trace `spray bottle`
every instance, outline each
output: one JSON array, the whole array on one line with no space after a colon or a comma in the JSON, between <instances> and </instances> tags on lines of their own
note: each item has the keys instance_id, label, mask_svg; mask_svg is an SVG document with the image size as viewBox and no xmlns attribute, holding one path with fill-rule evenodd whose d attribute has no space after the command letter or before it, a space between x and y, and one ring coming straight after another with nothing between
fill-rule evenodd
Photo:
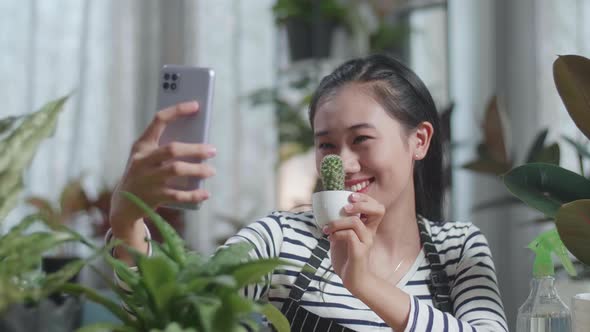
<instances>
[{"instance_id":1,"label":"spray bottle","mask_svg":"<svg viewBox=\"0 0 590 332\"><path fill-rule=\"evenodd\" d=\"M568 273L572 276L576 275L575 269L562 242L556 229L545 232L540 235L527 246L535 252L536 256L534 261L533 272L534 277L530 282L531 291L525 303L519 309L517 319L517 332L571 332L571 314L569 309L559 297L554 286L554 265L551 257L551 253L555 253L559 258Z\"/></svg>"}]
</instances>

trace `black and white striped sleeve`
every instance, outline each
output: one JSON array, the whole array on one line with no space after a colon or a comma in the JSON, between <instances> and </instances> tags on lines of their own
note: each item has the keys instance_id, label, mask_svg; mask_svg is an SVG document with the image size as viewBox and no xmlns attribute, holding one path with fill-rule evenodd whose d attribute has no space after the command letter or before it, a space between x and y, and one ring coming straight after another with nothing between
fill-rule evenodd
<instances>
[{"instance_id":1,"label":"black and white striped sleeve","mask_svg":"<svg viewBox=\"0 0 590 332\"><path fill-rule=\"evenodd\" d=\"M494 265L489 247L486 239L476 226L471 225L468 230L462 246L460 258L452 284L451 292L454 314L443 313L429 305L422 303L415 297L411 296L411 307L407 326L405 331L442 331L446 332L465 331L487 332L508 331L506 320L498 286Z\"/></svg>"},{"instance_id":2,"label":"black and white striped sleeve","mask_svg":"<svg viewBox=\"0 0 590 332\"><path fill-rule=\"evenodd\" d=\"M283 233L281 223L281 216L280 212L273 212L273 213L243 228L236 234L228 239L224 245L225 246L236 243L243 242L250 243L253 247L250 253L250 258L254 260L272 258L278 258L280 254L280 250L283 242ZM251 299L256 300L266 297L270 287L271 277L271 273L264 278L264 283L260 285L256 284L245 287L242 291L244 296Z\"/></svg>"}]
</instances>

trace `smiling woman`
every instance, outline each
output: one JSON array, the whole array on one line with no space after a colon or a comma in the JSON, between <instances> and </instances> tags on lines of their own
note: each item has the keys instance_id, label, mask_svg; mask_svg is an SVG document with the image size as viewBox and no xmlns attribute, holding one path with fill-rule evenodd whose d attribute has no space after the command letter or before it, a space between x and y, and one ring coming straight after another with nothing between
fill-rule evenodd
<instances>
[{"instance_id":1,"label":"smiling woman","mask_svg":"<svg viewBox=\"0 0 590 332\"><path fill-rule=\"evenodd\" d=\"M404 65L387 56L375 55L346 62L322 80L312 99L310 110L310 121L314 131L317 168L325 155L334 154L342 159L345 176L345 186L353 192L345 209L347 216L331 222L321 229L315 224L313 211L294 213L276 211L244 228L228 240L227 245L245 241L255 246L250 254L253 259L279 257L295 264L267 275L264 284L247 287L243 291L245 296L255 299L266 299L282 311L289 320L293 331L391 331L508 331L491 255L486 239L472 223L446 223L440 220L442 195L442 158L438 116L430 94L418 77ZM138 249L146 251L145 234L140 219L118 220L114 218L113 233ZM112 213L123 216L128 214L122 206ZM144 196L163 188L146 188ZM202 195L194 200L205 200ZM303 264L313 269L302 269Z\"/></svg>"}]
</instances>

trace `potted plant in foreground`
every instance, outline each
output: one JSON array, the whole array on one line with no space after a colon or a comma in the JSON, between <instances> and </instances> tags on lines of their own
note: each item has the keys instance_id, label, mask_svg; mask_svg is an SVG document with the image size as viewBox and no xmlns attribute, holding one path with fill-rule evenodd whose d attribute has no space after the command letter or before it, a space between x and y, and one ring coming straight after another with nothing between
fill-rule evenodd
<instances>
[{"instance_id":1,"label":"potted plant in foreground","mask_svg":"<svg viewBox=\"0 0 590 332\"><path fill-rule=\"evenodd\" d=\"M42 331L46 332L71 330L79 326L81 314L81 302L79 298L64 296L58 292L60 287L69 280L75 277L86 262L80 260L74 260L55 271L49 272L41 270L42 257L48 252L67 243L78 242L82 239L76 234L60 226L52 229L46 226L41 230L33 230L32 226L37 223L47 221L42 215L34 214L25 217L14 227L0 236L0 330L6 332L28 331ZM23 186L22 173L29 165L40 143L47 137L52 135L59 115L68 97L63 97L44 105L39 111L22 116L12 116L0 120L0 227L10 211L17 205Z\"/></svg>"},{"instance_id":2,"label":"potted plant in foreground","mask_svg":"<svg viewBox=\"0 0 590 332\"><path fill-rule=\"evenodd\" d=\"M114 290L124 307L91 289L77 284L67 284L62 289L72 294L84 294L91 300L103 306L112 313L121 321L120 325L103 323L86 327L84 331L198 331L207 332L260 330L261 322L253 317L255 313L263 314L278 331L289 331L289 323L279 310L269 303L264 304L243 297L239 292L243 287L260 282L285 262L277 258L258 260L249 260L250 245L246 243L233 245L220 249L210 258L185 250L185 243L170 225L137 197L130 193L123 193L126 197L142 208L161 233L165 242L161 244L152 240L154 254L149 256L133 251L137 265L137 272L133 271L124 263L109 255L105 256L119 278L125 284L124 289L114 283L109 276L103 276L104 281ZM96 269L97 274L103 273Z\"/></svg>"}]
</instances>

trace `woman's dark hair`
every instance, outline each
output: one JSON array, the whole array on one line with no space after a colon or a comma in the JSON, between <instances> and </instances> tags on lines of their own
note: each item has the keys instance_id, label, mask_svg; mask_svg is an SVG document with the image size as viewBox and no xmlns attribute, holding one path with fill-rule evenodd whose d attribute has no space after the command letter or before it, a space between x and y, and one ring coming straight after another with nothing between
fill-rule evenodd
<instances>
[{"instance_id":1,"label":"woman's dark hair","mask_svg":"<svg viewBox=\"0 0 590 332\"><path fill-rule=\"evenodd\" d=\"M340 88L350 83L366 84L384 109L408 130L414 129L421 123L425 121L430 122L434 129L428 152L424 159L416 162L413 175L415 190L416 213L429 219L439 221L442 216L443 188L442 144L438 113L431 95L426 87L416 74L403 64L391 57L383 55L372 55L364 58L350 60L340 66L327 76L323 78L313 96L310 104L309 117L312 128L314 124L314 117L319 106L324 102L326 97L333 95Z\"/></svg>"}]
</instances>

